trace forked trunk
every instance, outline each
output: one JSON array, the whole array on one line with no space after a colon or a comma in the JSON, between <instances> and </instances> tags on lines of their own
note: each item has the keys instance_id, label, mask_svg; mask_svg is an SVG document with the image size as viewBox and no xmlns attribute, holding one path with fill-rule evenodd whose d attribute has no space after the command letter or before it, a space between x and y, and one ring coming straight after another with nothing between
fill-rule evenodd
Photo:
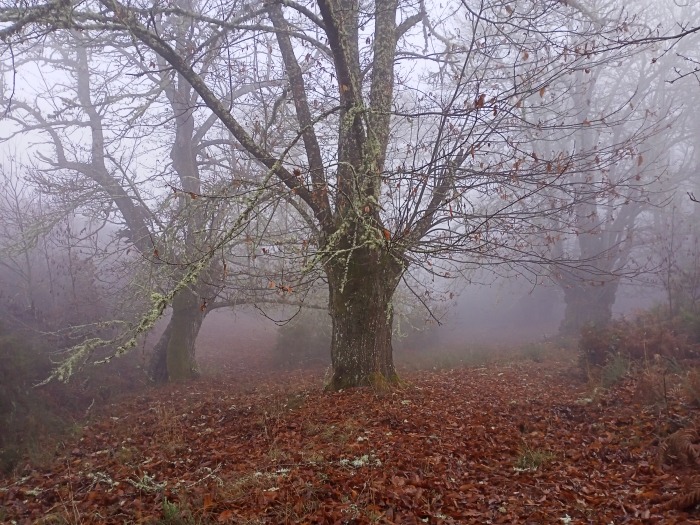
<instances>
[{"instance_id":1,"label":"forked trunk","mask_svg":"<svg viewBox=\"0 0 700 525\"><path fill-rule=\"evenodd\" d=\"M564 289L565 303L565 316L559 330L561 335L578 335L583 327L587 325L602 327L609 323L612 318L612 309L615 301L618 282L614 281L596 285L585 283Z\"/></svg>"},{"instance_id":2,"label":"forked trunk","mask_svg":"<svg viewBox=\"0 0 700 525\"><path fill-rule=\"evenodd\" d=\"M205 315L200 309L199 299L197 295L188 290L183 290L174 298L172 315L168 324L155 347L150 366L150 376L153 381L160 383L183 381L195 378L198 374L195 356L195 343Z\"/></svg>"},{"instance_id":3,"label":"forked trunk","mask_svg":"<svg viewBox=\"0 0 700 525\"><path fill-rule=\"evenodd\" d=\"M349 261L343 259L327 264L329 283L329 310L332 320L331 354L333 374L327 388L333 390L361 386L385 386L399 381L393 363L392 333L393 315L392 297L404 270L403 266L381 247L354 249Z\"/></svg>"}]
</instances>

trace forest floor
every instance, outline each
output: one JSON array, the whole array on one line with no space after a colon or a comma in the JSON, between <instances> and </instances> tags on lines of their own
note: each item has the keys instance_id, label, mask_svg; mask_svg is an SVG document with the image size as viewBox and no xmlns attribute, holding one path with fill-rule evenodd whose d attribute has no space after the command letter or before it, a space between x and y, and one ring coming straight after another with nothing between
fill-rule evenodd
<instances>
[{"instance_id":1,"label":"forest floor","mask_svg":"<svg viewBox=\"0 0 700 525\"><path fill-rule=\"evenodd\" d=\"M0 479L0 521L6 523L39 523L282 524L286 523L391 524L496 523L545 524L698 523L700 516L692 505L692 468L671 462L673 450L666 450L668 462L658 458L673 421L691 429L699 418L683 391L684 372L673 373L659 365L650 366L606 389L596 388L578 371L574 357L560 357L538 362L521 357L473 367L403 372L404 385L384 393L364 388L331 393L322 391L323 371L260 373L228 380L220 377L138 393L101 408L45 469L27 466L11 478ZM694 437L686 438L684 460L696 460Z\"/></svg>"}]
</instances>

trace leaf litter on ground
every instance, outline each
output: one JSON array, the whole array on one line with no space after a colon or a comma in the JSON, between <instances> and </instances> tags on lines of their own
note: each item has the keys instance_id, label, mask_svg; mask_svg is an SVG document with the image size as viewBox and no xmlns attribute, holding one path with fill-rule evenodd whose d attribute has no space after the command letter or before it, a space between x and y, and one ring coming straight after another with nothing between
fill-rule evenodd
<instances>
[{"instance_id":1,"label":"leaf litter on ground","mask_svg":"<svg viewBox=\"0 0 700 525\"><path fill-rule=\"evenodd\" d=\"M406 524L509 523L689 523L696 514L667 507L668 500L683 491L683 477L657 461L660 431L670 410L694 423L696 410L676 398L670 408L640 403L633 381L625 381L608 390L594 390L574 374L569 360L539 362L517 361L480 367L405 373L403 386L382 393L365 387L337 392L322 391L320 372L270 373L247 381L218 378L151 390L110 406L82 430L81 437L66 445L49 470L26 467L16 477L0 480L0 520L9 523L270 523Z\"/></svg>"}]
</instances>

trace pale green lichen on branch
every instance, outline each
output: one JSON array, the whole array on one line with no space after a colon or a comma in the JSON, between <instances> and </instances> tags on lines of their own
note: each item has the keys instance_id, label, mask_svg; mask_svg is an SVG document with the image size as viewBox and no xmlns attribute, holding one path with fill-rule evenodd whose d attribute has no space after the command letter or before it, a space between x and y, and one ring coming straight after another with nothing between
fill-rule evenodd
<instances>
[{"instance_id":1,"label":"pale green lichen on branch","mask_svg":"<svg viewBox=\"0 0 700 525\"><path fill-rule=\"evenodd\" d=\"M147 332L154 327L156 323L162 316L168 306L172 303L174 298L178 293L191 284L195 283L199 276L209 264L215 254L211 251L204 257L189 267L188 272L180 280L173 289L166 294L154 293L151 296L151 306L147 312L142 317L129 339L123 344L118 347L112 355L102 361L105 362L125 354L137 345L139 336Z\"/></svg>"},{"instance_id":2,"label":"pale green lichen on branch","mask_svg":"<svg viewBox=\"0 0 700 525\"><path fill-rule=\"evenodd\" d=\"M55 379L66 383L73 374L75 370L80 368L89 357L95 349L103 347L114 342L114 340L108 341L101 338L93 338L82 342L81 344L75 346L70 349L70 356L66 359L45 379L35 386L42 386L47 384L51 381Z\"/></svg>"},{"instance_id":3,"label":"pale green lichen on branch","mask_svg":"<svg viewBox=\"0 0 700 525\"><path fill-rule=\"evenodd\" d=\"M214 245L200 260L189 266L187 272L167 294L151 293L150 307L142 317L125 342L116 348L113 354L99 361L104 363L114 358L125 354L137 345L139 336L150 330L162 316L168 306L172 304L174 297L185 288L196 281L202 272L206 269L218 250L234 239L242 230L254 208L263 197L269 182L292 146L290 145L267 173L257 191L250 196L245 209L219 242ZM108 340L100 338L93 338L71 348L69 357L59 364L45 380L41 382L37 386L44 385L55 379L66 383L76 370L80 368L95 350L115 344L120 338Z\"/></svg>"},{"instance_id":4,"label":"pale green lichen on branch","mask_svg":"<svg viewBox=\"0 0 700 525\"><path fill-rule=\"evenodd\" d=\"M364 104L356 104L347 109L347 110L343 117L342 123L341 125L343 132L347 133L351 129L355 122L356 117L365 113L366 109Z\"/></svg>"},{"instance_id":5,"label":"pale green lichen on branch","mask_svg":"<svg viewBox=\"0 0 700 525\"><path fill-rule=\"evenodd\" d=\"M0 39L4 42L16 35L20 35L24 28L31 25L42 26L53 28L70 28L74 26L73 13L73 7L70 0L58 0L28 9L22 6L0 10L0 23L10 23L9 27L0 30Z\"/></svg>"}]
</instances>

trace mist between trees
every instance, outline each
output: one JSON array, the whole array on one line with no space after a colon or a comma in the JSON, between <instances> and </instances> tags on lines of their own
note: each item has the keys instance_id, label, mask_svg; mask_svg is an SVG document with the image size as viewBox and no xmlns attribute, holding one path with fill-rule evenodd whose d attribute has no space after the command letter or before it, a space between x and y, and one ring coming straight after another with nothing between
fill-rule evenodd
<instances>
[{"instance_id":1,"label":"mist between trees","mask_svg":"<svg viewBox=\"0 0 700 525\"><path fill-rule=\"evenodd\" d=\"M459 311L479 284L547 296L541 304L564 313L555 331L572 336L588 323L603 325L610 321L620 286L635 284L637 296L665 298L671 311L697 300L697 207L684 194L698 187L696 36L689 24L698 9L648 1L417 2L332 0L314 2L221 0L13 2L0 1L2 136L2 269L5 308L25 323L55 334L65 352L47 378L66 380L86 363L108 360L134 349L161 318L165 318L146 368L154 382L183 381L198 375L194 345L206 317L216 309L253 306L277 321L311 310L314 327L329 318L326 344L331 366L328 389L397 383L393 354L394 335L472 313ZM484 311L483 304L472 300L470 309ZM232 323L225 337L237 339Z\"/></svg>"}]
</instances>

